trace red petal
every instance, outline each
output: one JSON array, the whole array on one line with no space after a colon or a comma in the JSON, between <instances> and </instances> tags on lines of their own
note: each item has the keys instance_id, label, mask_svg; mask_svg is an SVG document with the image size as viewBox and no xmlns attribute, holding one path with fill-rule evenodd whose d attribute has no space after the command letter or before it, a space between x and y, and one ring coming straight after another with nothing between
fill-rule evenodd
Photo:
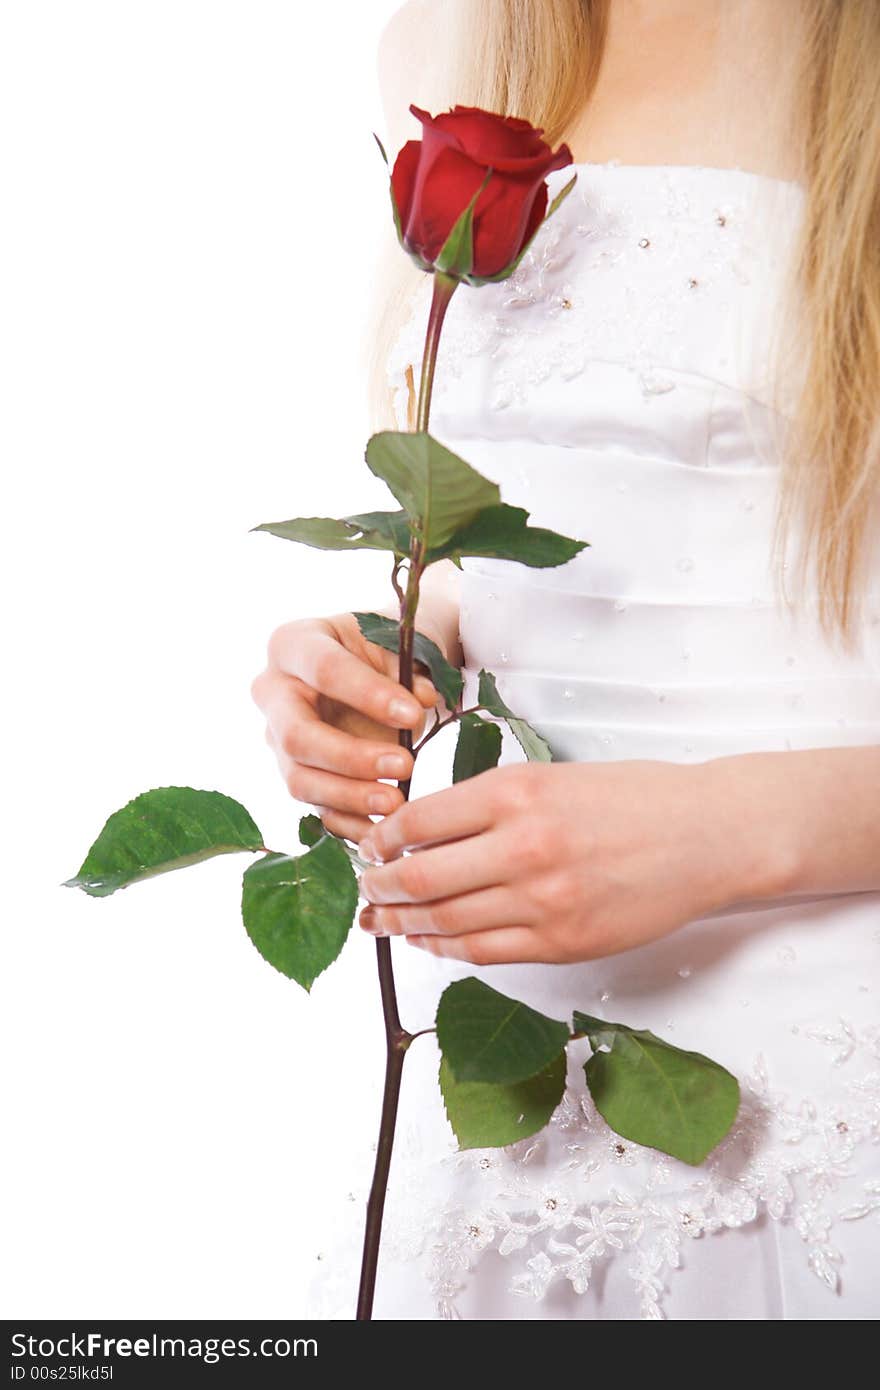
<instances>
[{"instance_id":1,"label":"red petal","mask_svg":"<svg viewBox=\"0 0 880 1390\"><path fill-rule=\"evenodd\" d=\"M441 249L452 227L482 184L486 171L454 149L447 147L441 149L427 168L424 161L420 164L415 195L409 220L405 228L405 236L408 244L419 249L427 260L433 260ZM479 209L488 191L488 187L476 204Z\"/></svg>"},{"instance_id":2,"label":"red petal","mask_svg":"<svg viewBox=\"0 0 880 1390\"><path fill-rule=\"evenodd\" d=\"M539 188L527 222L526 229L517 252L529 242L544 218L548 202L548 193L546 183L542 183Z\"/></svg>"},{"instance_id":3,"label":"red petal","mask_svg":"<svg viewBox=\"0 0 880 1390\"><path fill-rule=\"evenodd\" d=\"M541 180L550 172L568 165L573 161L567 145L561 145L555 153L547 146L544 152L527 158L510 159L495 157L486 162L500 172L537 181Z\"/></svg>"},{"instance_id":4,"label":"red petal","mask_svg":"<svg viewBox=\"0 0 880 1390\"><path fill-rule=\"evenodd\" d=\"M541 138L542 130L519 118L505 117L477 108L458 105L435 117L413 104L408 108L423 126L422 142L410 142L419 152L417 160L406 168L413 176L399 205L405 242L428 260L434 260L458 217L481 185L488 167L494 171L474 210L474 272L482 277L496 274L511 263L534 233L545 214L548 198L544 179L548 173L572 163L570 149L563 143L555 153ZM402 173L401 185L408 183Z\"/></svg>"},{"instance_id":5,"label":"red petal","mask_svg":"<svg viewBox=\"0 0 880 1390\"><path fill-rule=\"evenodd\" d=\"M456 136L463 150L473 158L488 165L499 159L527 159L541 153L548 154L550 150L528 123L523 123L525 129L512 127L508 119L475 108L455 107L449 112L438 115L434 120L440 128Z\"/></svg>"},{"instance_id":6,"label":"red petal","mask_svg":"<svg viewBox=\"0 0 880 1390\"><path fill-rule=\"evenodd\" d=\"M418 167L421 151L421 142L417 140L409 140L399 151L394 164L391 176L391 185L403 231L406 227L412 207L412 197L415 186Z\"/></svg>"},{"instance_id":7,"label":"red petal","mask_svg":"<svg viewBox=\"0 0 880 1390\"><path fill-rule=\"evenodd\" d=\"M435 116L411 104L409 109L423 125L426 138L429 130L434 137L458 148L478 163L504 169L509 172L536 172L541 166L546 170L571 162L571 156L565 144L555 154L541 136L542 130L519 118L505 117L473 107L457 106ZM561 157L562 164L554 163Z\"/></svg>"},{"instance_id":8,"label":"red petal","mask_svg":"<svg viewBox=\"0 0 880 1390\"><path fill-rule=\"evenodd\" d=\"M493 176L475 209L474 232L474 274L481 276L491 276L502 270L514 260L525 243L529 226L533 225L536 204L541 200L546 208L546 186L542 183L535 190L533 183Z\"/></svg>"},{"instance_id":9,"label":"red petal","mask_svg":"<svg viewBox=\"0 0 880 1390\"><path fill-rule=\"evenodd\" d=\"M439 120L411 103L409 110L421 123L423 127L422 140L433 148L450 147L464 153L462 146L454 131L442 125Z\"/></svg>"}]
</instances>

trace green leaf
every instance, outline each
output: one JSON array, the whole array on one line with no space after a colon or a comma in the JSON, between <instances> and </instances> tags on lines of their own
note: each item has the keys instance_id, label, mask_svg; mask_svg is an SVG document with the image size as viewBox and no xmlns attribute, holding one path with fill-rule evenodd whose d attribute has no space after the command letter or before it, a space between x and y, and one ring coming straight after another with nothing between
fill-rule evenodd
<instances>
[{"instance_id":1,"label":"green leaf","mask_svg":"<svg viewBox=\"0 0 880 1390\"><path fill-rule=\"evenodd\" d=\"M264 531L281 538L328 550L348 550L365 548L389 551L402 556L409 555L411 536L407 516L403 511L355 514L342 518L310 517L262 524L250 529L254 531Z\"/></svg>"},{"instance_id":2,"label":"green leaf","mask_svg":"<svg viewBox=\"0 0 880 1390\"><path fill-rule=\"evenodd\" d=\"M437 1040L456 1080L504 1084L517 1083L535 1075L549 1064L570 1039L570 1030L565 1023L552 1019L499 992L475 977L468 977L448 985L439 1001L436 1018Z\"/></svg>"},{"instance_id":3,"label":"green leaf","mask_svg":"<svg viewBox=\"0 0 880 1390\"><path fill-rule=\"evenodd\" d=\"M462 1150L489 1147L501 1147L532 1135L545 1127L562 1098L566 1079L566 1055L564 1050L542 1071L526 1080L510 1085L457 1080L444 1056L440 1062L439 1082L448 1118Z\"/></svg>"},{"instance_id":4,"label":"green leaf","mask_svg":"<svg viewBox=\"0 0 880 1390\"><path fill-rule=\"evenodd\" d=\"M416 631L413 638L413 656L428 667L432 682L443 697L450 711L454 712L461 697L463 686L463 678L460 671L448 662L438 646L423 633ZM393 652L399 652L400 627L397 621L384 615L371 612L354 612L360 629L366 639Z\"/></svg>"},{"instance_id":5,"label":"green leaf","mask_svg":"<svg viewBox=\"0 0 880 1390\"><path fill-rule=\"evenodd\" d=\"M594 1053L584 1065L588 1087L599 1112L615 1132L639 1144L659 1150L693 1166L699 1165L729 1131L737 1114L740 1096L737 1079L722 1066L701 1054L676 1048L648 1031L640 1031L575 1012L574 1033L587 1035Z\"/></svg>"},{"instance_id":6,"label":"green leaf","mask_svg":"<svg viewBox=\"0 0 880 1390\"><path fill-rule=\"evenodd\" d=\"M428 551L440 547L483 508L500 502L500 489L425 431L407 432L389 430L374 434L367 443L366 462L373 473L384 480L409 517L413 528Z\"/></svg>"},{"instance_id":7,"label":"green leaf","mask_svg":"<svg viewBox=\"0 0 880 1390\"><path fill-rule=\"evenodd\" d=\"M473 216L476 202L490 180L493 170L489 168L480 186L476 191L467 206L457 219L434 260L435 270L456 279L462 279L469 276L473 266Z\"/></svg>"},{"instance_id":8,"label":"green leaf","mask_svg":"<svg viewBox=\"0 0 880 1390\"><path fill-rule=\"evenodd\" d=\"M515 716L505 703L498 692L494 675L482 668L479 674L478 697L479 705L492 714L505 720L526 754L529 760L552 761L552 751L549 744L526 721Z\"/></svg>"},{"instance_id":9,"label":"green leaf","mask_svg":"<svg viewBox=\"0 0 880 1390\"><path fill-rule=\"evenodd\" d=\"M262 834L244 807L222 793L182 787L165 787L144 792L109 817L76 876L63 885L80 888L91 896L103 897L140 880L190 865L226 853L262 850Z\"/></svg>"},{"instance_id":10,"label":"green leaf","mask_svg":"<svg viewBox=\"0 0 880 1390\"><path fill-rule=\"evenodd\" d=\"M328 833L319 816L315 814L303 815L299 822L298 835L301 843L309 847L313 846L323 835Z\"/></svg>"},{"instance_id":11,"label":"green leaf","mask_svg":"<svg viewBox=\"0 0 880 1390\"><path fill-rule=\"evenodd\" d=\"M502 732L499 724L482 719L477 713L466 713L459 718L459 730L453 764L452 780L454 784L468 779L497 765L502 745Z\"/></svg>"},{"instance_id":12,"label":"green leaf","mask_svg":"<svg viewBox=\"0 0 880 1390\"><path fill-rule=\"evenodd\" d=\"M559 191L552 200L539 226L544 224L557 210L563 201L570 193L574 187L577 181L577 173Z\"/></svg>"},{"instance_id":13,"label":"green leaf","mask_svg":"<svg viewBox=\"0 0 880 1390\"><path fill-rule=\"evenodd\" d=\"M428 553L428 562L448 557L456 559L461 556L485 556L516 561L532 567L554 567L564 563L588 546L588 542L567 537L549 529L529 526L527 522L529 514L525 509L501 503L485 508L458 530L440 547Z\"/></svg>"},{"instance_id":14,"label":"green leaf","mask_svg":"<svg viewBox=\"0 0 880 1390\"><path fill-rule=\"evenodd\" d=\"M297 857L270 853L249 867L243 878L242 916L250 938L268 963L309 991L313 982L338 956L352 926L358 899L357 879L346 851L336 837L326 834L305 853Z\"/></svg>"},{"instance_id":15,"label":"green leaf","mask_svg":"<svg viewBox=\"0 0 880 1390\"><path fill-rule=\"evenodd\" d=\"M383 143L377 134L374 131L373 134L385 164L387 165L389 161Z\"/></svg>"},{"instance_id":16,"label":"green leaf","mask_svg":"<svg viewBox=\"0 0 880 1390\"><path fill-rule=\"evenodd\" d=\"M312 814L301 817L299 825L299 838L302 843L310 847L317 843L322 836L328 836L335 839L345 852L351 863L359 869L369 868L367 861L363 860L352 845L344 837L334 834L325 827L319 816Z\"/></svg>"}]
</instances>

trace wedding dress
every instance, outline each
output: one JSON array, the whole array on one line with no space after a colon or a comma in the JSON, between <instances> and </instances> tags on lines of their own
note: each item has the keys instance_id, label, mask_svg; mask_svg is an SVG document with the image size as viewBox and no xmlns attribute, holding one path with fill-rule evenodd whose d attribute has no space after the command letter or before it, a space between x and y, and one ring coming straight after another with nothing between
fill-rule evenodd
<instances>
[{"instance_id":1,"label":"wedding dress","mask_svg":"<svg viewBox=\"0 0 880 1390\"><path fill-rule=\"evenodd\" d=\"M736 169L610 163L555 171L550 196L576 171L578 182L508 281L455 294L440 343L431 432L501 487L502 500L528 509L531 522L589 541L589 547L557 569L468 557L463 561L461 617L465 706L475 703L479 668L493 671L506 704L544 734L558 760L658 759L687 763L750 751L875 744L880 740L880 574L875 567L856 652L843 653L819 633L812 594L790 611L775 588L770 546L780 468L775 451L789 398L773 396L772 362L781 293L804 203L803 186ZM874 1262L880 1231L880 1032L877 1013L880 893L853 893L754 906L693 922L664 939L620 955L578 965L469 966L393 943L403 1021L411 1029L429 1026L447 982L471 974L561 1020L580 1010L645 1029L723 1062L740 1080L743 1102L733 1131L701 1167L694 1168L617 1137L595 1112L583 1079L587 1042L571 1045L567 1093L545 1132L502 1149L458 1153L437 1087L438 1053L433 1035L418 1038L407 1056L375 1311L376 1318L570 1319L863 1319L880 1314ZM311 1312L351 1318L381 1089L379 1066L348 1078L343 1109L349 1204L322 1245ZM406 366L420 363L431 283L427 275L389 361L400 427L406 427ZM450 784L453 741L437 755L440 736L416 766L413 797ZM376 993L372 963L359 945L356 980L363 995ZM505 727L501 762L522 761L525 754Z\"/></svg>"}]
</instances>

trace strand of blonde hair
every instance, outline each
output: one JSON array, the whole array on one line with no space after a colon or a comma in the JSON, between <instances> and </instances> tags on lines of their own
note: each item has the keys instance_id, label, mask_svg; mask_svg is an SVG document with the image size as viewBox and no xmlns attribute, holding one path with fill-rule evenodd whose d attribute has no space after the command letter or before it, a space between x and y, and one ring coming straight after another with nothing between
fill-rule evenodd
<instances>
[{"instance_id":1,"label":"strand of blonde hair","mask_svg":"<svg viewBox=\"0 0 880 1390\"><path fill-rule=\"evenodd\" d=\"M773 548L781 594L792 604L791 580L803 591L813 581L819 619L828 637L852 644L864 596L868 541L880 499L880 106L876 79L880 68L880 4L875 0L800 0L797 31L791 34L792 137L805 188L804 216L789 270L788 290L782 299L778 352L799 354L800 386L780 442L781 482ZM543 128L547 142L555 146L582 113L598 78L608 22L609 0L482 0L478 8L471 0L445 1L443 22L449 57L431 95L435 111L458 102L524 118ZM389 350L422 274L403 256L391 229L376 280L375 332L366 346L373 428L396 427L386 367ZM775 375L781 384L787 374L780 354ZM788 542L797 523L800 545L791 550ZM785 568L790 554L797 556L792 573Z\"/></svg>"}]
</instances>

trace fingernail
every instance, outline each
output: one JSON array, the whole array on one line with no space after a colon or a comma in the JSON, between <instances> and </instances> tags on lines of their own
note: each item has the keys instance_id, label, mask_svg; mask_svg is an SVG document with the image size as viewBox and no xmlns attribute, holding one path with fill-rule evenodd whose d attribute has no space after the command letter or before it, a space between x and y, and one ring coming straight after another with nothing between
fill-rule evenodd
<instances>
[{"instance_id":1,"label":"fingernail","mask_svg":"<svg viewBox=\"0 0 880 1390\"><path fill-rule=\"evenodd\" d=\"M373 843L369 838L365 838L358 844L358 853L360 858L368 862L375 864L379 864L383 862L380 856L377 855L376 849Z\"/></svg>"},{"instance_id":2,"label":"fingernail","mask_svg":"<svg viewBox=\"0 0 880 1390\"><path fill-rule=\"evenodd\" d=\"M374 793L368 797L368 811L375 813L387 813L391 808L391 803L386 795L379 793Z\"/></svg>"},{"instance_id":3,"label":"fingernail","mask_svg":"<svg viewBox=\"0 0 880 1390\"><path fill-rule=\"evenodd\" d=\"M365 908L361 913L359 919L359 923L362 929L369 931L375 931L376 927L376 912L371 908Z\"/></svg>"},{"instance_id":4,"label":"fingernail","mask_svg":"<svg viewBox=\"0 0 880 1390\"><path fill-rule=\"evenodd\" d=\"M395 698L390 702L389 709L390 714L393 719L406 723L413 721L420 713L419 707L412 702L398 698Z\"/></svg>"},{"instance_id":5,"label":"fingernail","mask_svg":"<svg viewBox=\"0 0 880 1390\"><path fill-rule=\"evenodd\" d=\"M378 758L377 765L378 771L381 776L396 776L403 777L407 768L407 761L398 754L383 754Z\"/></svg>"}]
</instances>

